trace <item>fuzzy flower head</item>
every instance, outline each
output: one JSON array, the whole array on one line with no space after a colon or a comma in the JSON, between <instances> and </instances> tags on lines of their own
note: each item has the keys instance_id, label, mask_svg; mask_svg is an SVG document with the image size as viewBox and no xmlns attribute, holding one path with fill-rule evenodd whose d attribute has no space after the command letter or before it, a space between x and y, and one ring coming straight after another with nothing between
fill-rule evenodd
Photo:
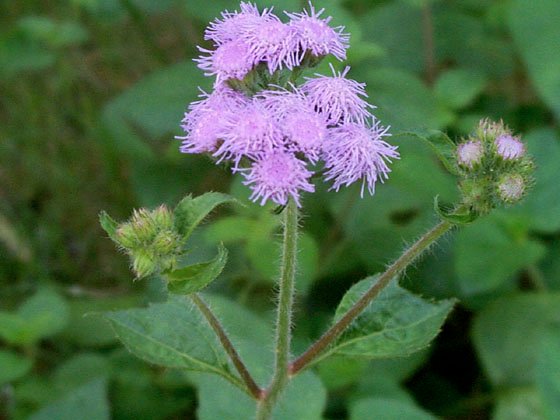
<instances>
[{"instance_id":1,"label":"fuzzy flower head","mask_svg":"<svg viewBox=\"0 0 560 420\"><path fill-rule=\"evenodd\" d=\"M255 201L260 200L261 205L264 205L269 199L280 205L286 205L290 196L300 206L300 191L314 192L314 185L309 182L309 178L314 174L306 168L305 162L298 159L291 153L280 150L275 150L258 158L253 164L248 173L243 173L246 179L243 184L249 185L252 190L251 199Z\"/></svg>"},{"instance_id":2,"label":"fuzzy flower head","mask_svg":"<svg viewBox=\"0 0 560 420\"><path fill-rule=\"evenodd\" d=\"M223 82L229 79L243 79L253 68L255 64L255 58L251 53L249 45L242 40L238 39L224 43L213 51L199 47L200 52L209 54L194 60L198 63L198 67L205 71L205 76L216 76L216 85L218 86Z\"/></svg>"},{"instance_id":3,"label":"fuzzy flower head","mask_svg":"<svg viewBox=\"0 0 560 420\"><path fill-rule=\"evenodd\" d=\"M222 134L227 117L243 106L246 101L244 96L228 88L224 88L216 90L211 94L202 92L200 101L195 102L190 105L189 110L185 115L182 121L182 127L187 135L175 137L183 141L180 149L182 153L201 153L214 152Z\"/></svg>"},{"instance_id":4,"label":"fuzzy flower head","mask_svg":"<svg viewBox=\"0 0 560 420\"><path fill-rule=\"evenodd\" d=\"M256 63L261 62L266 63L269 73L272 74L277 70L284 68L291 69L300 63L295 58L294 52L297 47L293 32L290 27L282 22L276 16L272 16L267 19L260 22L255 22L247 27L240 36L246 44L250 46L250 53Z\"/></svg>"},{"instance_id":5,"label":"fuzzy flower head","mask_svg":"<svg viewBox=\"0 0 560 420\"><path fill-rule=\"evenodd\" d=\"M330 125L335 125L344 122L353 121L358 122L363 124L371 115L369 109L373 107L363 99L368 97L365 91L365 84L346 78L351 67L346 67L343 72L336 72L332 64L331 67L334 76L328 76L316 75L316 78L308 78L306 82L301 89L307 96L317 111L326 117Z\"/></svg>"},{"instance_id":6,"label":"fuzzy flower head","mask_svg":"<svg viewBox=\"0 0 560 420\"><path fill-rule=\"evenodd\" d=\"M467 141L459 145L457 149L457 160L459 165L463 166L467 168L471 168L476 165L480 163L484 155L484 149L483 144L479 141Z\"/></svg>"},{"instance_id":7,"label":"fuzzy flower head","mask_svg":"<svg viewBox=\"0 0 560 420\"><path fill-rule=\"evenodd\" d=\"M503 159L508 160L516 160L522 157L525 153L525 147L523 143L517 138L509 134L502 134L496 138L495 143L496 148L497 152Z\"/></svg>"},{"instance_id":8,"label":"fuzzy flower head","mask_svg":"<svg viewBox=\"0 0 560 420\"><path fill-rule=\"evenodd\" d=\"M241 2L240 7L240 12L230 12L228 11L222 12L221 17L212 22L205 31L204 39L211 40L217 45L219 45L238 39L243 32L248 28L267 20L272 15L270 10L265 9L261 15L255 4L245 2Z\"/></svg>"},{"instance_id":9,"label":"fuzzy flower head","mask_svg":"<svg viewBox=\"0 0 560 420\"><path fill-rule=\"evenodd\" d=\"M315 112L312 105L308 99L301 91L294 87L292 91L284 90L263 92L262 97L265 104L272 111L276 117L285 139L287 148L291 151L304 154L312 163L316 163L319 157L322 146L328 135L327 124L326 118L321 114Z\"/></svg>"},{"instance_id":10,"label":"fuzzy flower head","mask_svg":"<svg viewBox=\"0 0 560 420\"><path fill-rule=\"evenodd\" d=\"M332 189L338 191L341 186L348 186L362 178L362 185L361 196L363 197L365 183L367 184L368 190L373 196L375 189L375 185L378 180L382 182L387 178L390 170L387 164L392 159L398 159L399 155L395 148L382 139L389 135L386 128L381 126L378 122L373 121L371 128L357 123L346 123L338 127L330 129L330 137L324 148L323 154L326 170L325 179L333 181Z\"/></svg>"},{"instance_id":11,"label":"fuzzy flower head","mask_svg":"<svg viewBox=\"0 0 560 420\"><path fill-rule=\"evenodd\" d=\"M248 157L252 158L256 156L282 147L283 138L280 129L274 116L264 105L262 100L253 97L253 100L248 102L242 107L222 118L224 124L221 138L223 142L214 154L220 161L224 159L232 159L235 164L235 170L243 157Z\"/></svg>"},{"instance_id":12,"label":"fuzzy flower head","mask_svg":"<svg viewBox=\"0 0 560 420\"><path fill-rule=\"evenodd\" d=\"M304 11L301 13L286 13L291 20L289 24L292 27L299 46L301 60L306 52L310 52L314 57L319 57L331 54L341 61L346 60L346 50L349 45L349 35L344 32L344 27L341 26L333 28L329 24L333 17L321 18L324 9L317 11L309 2L309 11Z\"/></svg>"},{"instance_id":13,"label":"fuzzy flower head","mask_svg":"<svg viewBox=\"0 0 560 420\"><path fill-rule=\"evenodd\" d=\"M506 203L513 203L519 201L522 197L525 191L526 183L523 177L519 174L505 174L499 181L497 187L499 197Z\"/></svg>"}]
</instances>

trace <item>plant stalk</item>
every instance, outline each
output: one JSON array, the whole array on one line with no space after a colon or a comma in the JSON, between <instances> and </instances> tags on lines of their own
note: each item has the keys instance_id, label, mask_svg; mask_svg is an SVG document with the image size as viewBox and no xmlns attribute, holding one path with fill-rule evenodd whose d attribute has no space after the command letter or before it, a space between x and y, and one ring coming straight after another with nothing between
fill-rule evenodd
<instances>
[{"instance_id":1,"label":"plant stalk","mask_svg":"<svg viewBox=\"0 0 560 420\"><path fill-rule=\"evenodd\" d=\"M362 297L333 325L314 343L300 356L289 365L290 375L294 375L304 369L319 356L331 344L337 339L340 335L363 311L370 303L392 279L402 272L437 240L454 226L451 222L442 221L420 238L397 259L388 268Z\"/></svg>"},{"instance_id":2,"label":"plant stalk","mask_svg":"<svg viewBox=\"0 0 560 420\"><path fill-rule=\"evenodd\" d=\"M193 302L198 308L218 337L223 347L226 351L245 384L249 393L256 399L261 398L262 392L261 388L255 382L236 350L219 321L204 300L197 294L194 293L189 296Z\"/></svg>"},{"instance_id":3,"label":"plant stalk","mask_svg":"<svg viewBox=\"0 0 560 420\"><path fill-rule=\"evenodd\" d=\"M291 329L295 282L297 251L298 221L298 210L295 201L290 199L284 211L284 227L281 274L279 284L279 292L277 308L275 351L275 368L273 377L270 385L257 405L257 420L266 420L271 418L273 407L289 381L289 369L291 338Z\"/></svg>"}]
</instances>

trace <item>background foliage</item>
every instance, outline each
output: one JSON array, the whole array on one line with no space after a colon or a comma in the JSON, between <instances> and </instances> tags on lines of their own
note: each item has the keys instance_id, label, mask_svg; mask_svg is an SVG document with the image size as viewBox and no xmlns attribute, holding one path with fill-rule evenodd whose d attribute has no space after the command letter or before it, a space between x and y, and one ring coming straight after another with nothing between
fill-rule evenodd
<instances>
[{"instance_id":1,"label":"background foliage","mask_svg":"<svg viewBox=\"0 0 560 420\"><path fill-rule=\"evenodd\" d=\"M65 419L100 419L247 418L252 403L222 379L151 366L126 352L105 320L86 313L129 308L164 299L159 279L133 284L125 256L119 255L98 225L97 215L102 208L123 220L136 206L174 205L186 194L220 190L245 199L247 190L225 170L214 167L206 158L178 154L178 124L186 105L197 97L197 86L210 87L192 61L207 22L224 9L237 7L237 1L149 0L14 0L0 4L0 418ZM458 303L433 346L407 357L370 362L360 359L327 358L291 385L292 406L280 406L279 418L363 420L378 412L378 419L554 419L560 411L560 191L558 180L560 100L560 2L555 0L315 0L353 34L349 57L352 78L365 81L377 115L395 134L412 128L442 129L457 137L467 134L481 117L500 118L524 136L538 166L534 190L522 204L486 217L448 237L400 281L402 287L428 298L459 298ZM457 197L453 178L445 172L430 149L410 136L394 138L402 156L389 182L379 187L375 196L360 200L356 188L334 194L321 187L317 193L306 197L298 279L296 350L300 351L328 325L343 294L357 281L382 269L401 249L434 222L432 197L449 204ZM208 299L221 317L259 380L265 379L270 361L256 348L269 341L280 222L270 209L252 205L221 210L220 218L194 232L192 260L210 261L220 240L229 249L229 262L218 281L210 287ZM278 9L299 10L302 1L276 2ZM189 335L187 314L166 314L173 319L185 317L184 333Z\"/></svg>"}]
</instances>

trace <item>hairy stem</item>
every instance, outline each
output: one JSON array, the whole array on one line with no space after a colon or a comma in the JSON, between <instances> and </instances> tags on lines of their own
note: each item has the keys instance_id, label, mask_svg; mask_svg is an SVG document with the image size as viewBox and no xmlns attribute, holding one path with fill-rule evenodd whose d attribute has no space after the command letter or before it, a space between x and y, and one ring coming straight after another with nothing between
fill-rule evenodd
<instances>
[{"instance_id":1,"label":"hairy stem","mask_svg":"<svg viewBox=\"0 0 560 420\"><path fill-rule=\"evenodd\" d=\"M319 356L332 343L336 340L339 336L362 312L390 281L407 268L410 264L433 244L439 238L455 225L443 220L420 238L395 261L388 268L362 297L333 325L313 344L299 357L290 364L290 374L293 375L304 369Z\"/></svg>"},{"instance_id":2,"label":"hairy stem","mask_svg":"<svg viewBox=\"0 0 560 420\"><path fill-rule=\"evenodd\" d=\"M289 365L290 355L292 311L294 296L294 284L296 267L298 224L298 215L297 206L294 200L290 200L284 212L284 227L282 261L277 309L275 353L275 371L270 385L257 405L257 420L265 420L271 418L273 407L289 381Z\"/></svg>"},{"instance_id":3,"label":"hairy stem","mask_svg":"<svg viewBox=\"0 0 560 420\"><path fill-rule=\"evenodd\" d=\"M194 293L189 296L195 305L196 305L218 337L223 347L229 356L251 395L256 399L261 398L262 392L261 388L257 385L228 337L219 321L206 303L198 294Z\"/></svg>"}]
</instances>

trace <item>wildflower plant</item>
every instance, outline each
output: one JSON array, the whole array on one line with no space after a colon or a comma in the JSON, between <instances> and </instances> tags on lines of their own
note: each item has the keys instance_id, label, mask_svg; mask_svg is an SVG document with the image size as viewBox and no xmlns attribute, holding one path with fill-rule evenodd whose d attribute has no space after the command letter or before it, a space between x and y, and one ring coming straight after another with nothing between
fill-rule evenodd
<instances>
[{"instance_id":1,"label":"wildflower plant","mask_svg":"<svg viewBox=\"0 0 560 420\"><path fill-rule=\"evenodd\" d=\"M391 130L374 116L375 107L368 103L364 84L349 78L350 67L338 72L331 64L331 74L300 77L329 55L343 62L350 40L343 27L331 27L331 18L312 6L300 13L287 13L284 21L268 9L261 11L252 3L241 3L239 11L225 12L207 27L204 38L213 44L211 49L200 48L201 56L195 60L206 76L213 78L213 92L201 92L199 100L190 104L183 118L180 151L186 154L205 154L219 165L225 165L243 178L243 184L251 190L250 199L262 205L270 202L276 204L283 217L283 241L277 290L275 333L271 374L265 381L258 380L228 332L200 292L221 273L227 261L227 250L221 245L214 259L189 265L184 262L192 244L188 241L195 228L216 206L237 201L222 193L208 193L198 197L186 196L175 209L137 210L129 221L119 224L103 212L100 221L111 238L130 256L132 267L138 278L159 274L165 281L170 300L144 309L113 312L106 315L121 340L135 354L152 363L169 367L218 374L254 399L256 419L276 418L289 400L279 405L291 380L307 368L330 356L379 358L408 355L428 345L437 334L453 305L453 301L428 302L399 287L396 279L414 261L451 228L468 223L498 207L518 202L530 187L533 165L521 140L502 124L483 120L470 137L456 143L440 132L412 133L430 144L448 171L457 176L462 199L449 209L436 202L435 209L442 220L404 251L383 273L372 275L353 286L342 299L330 327L302 353L293 357L292 338L295 277L297 264L299 215L307 194L313 194L316 182L326 182L332 191L358 183L363 198L365 191L374 196L376 186L389 178L392 162L400 157L397 148L389 142ZM390 327L399 329L400 334L381 333Z\"/></svg>"}]
</instances>

